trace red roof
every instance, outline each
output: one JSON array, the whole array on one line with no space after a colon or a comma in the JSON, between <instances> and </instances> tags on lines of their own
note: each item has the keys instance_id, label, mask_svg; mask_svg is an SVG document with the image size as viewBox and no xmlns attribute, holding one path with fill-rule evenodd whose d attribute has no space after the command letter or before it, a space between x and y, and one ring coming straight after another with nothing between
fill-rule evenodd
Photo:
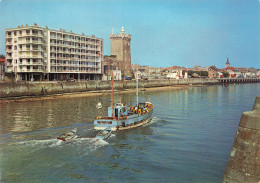
<instances>
[{"instance_id":1,"label":"red roof","mask_svg":"<svg viewBox=\"0 0 260 183\"><path fill-rule=\"evenodd\" d=\"M0 62L4 62L5 64L5 59L0 59Z\"/></svg>"},{"instance_id":2,"label":"red roof","mask_svg":"<svg viewBox=\"0 0 260 183\"><path fill-rule=\"evenodd\" d=\"M226 67L227 70L234 70L236 68L232 67Z\"/></svg>"}]
</instances>

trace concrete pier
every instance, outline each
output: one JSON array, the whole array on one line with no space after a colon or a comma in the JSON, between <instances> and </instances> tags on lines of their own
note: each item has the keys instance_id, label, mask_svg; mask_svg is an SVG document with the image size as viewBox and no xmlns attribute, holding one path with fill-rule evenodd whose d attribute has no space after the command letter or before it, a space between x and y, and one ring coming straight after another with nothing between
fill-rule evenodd
<instances>
[{"instance_id":1,"label":"concrete pier","mask_svg":"<svg viewBox=\"0 0 260 183\"><path fill-rule=\"evenodd\" d=\"M0 83L0 98L16 97L27 96L42 96L46 95L67 93L82 92L94 91L111 89L111 81L96 81L90 80L92 81L72 82L37 82L15 83ZM163 87L167 86L186 85L193 84L191 85L212 84L219 84L219 81L215 79L205 78L191 78L187 79L182 79L178 80L174 79L154 80L139 80L139 87L142 88ZM120 90L135 88L136 86L136 80L131 80L129 81L114 81L114 88Z\"/></svg>"},{"instance_id":2,"label":"concrete pier","mask_svg":"<svg viewBox=\"0 0 260 183\"><path fill-rule=\"evenodd\" d=\"M240 122L234 142L233 146L223 180L223 183L258 183L260 180L260 96L257 96L255 102L254 106L253 111L243 112Z\"/></svg>"},{"instance_id":3,"label":"concrete pier","mask_svg":"<svg viewBox=\"0 0 260 183\"><path fill-rule=\"evenodd\" d=\"M231 83L258 83L260 82L260 78L217 78L217 80L224 84Z\"/></svg>"}]
</instances>

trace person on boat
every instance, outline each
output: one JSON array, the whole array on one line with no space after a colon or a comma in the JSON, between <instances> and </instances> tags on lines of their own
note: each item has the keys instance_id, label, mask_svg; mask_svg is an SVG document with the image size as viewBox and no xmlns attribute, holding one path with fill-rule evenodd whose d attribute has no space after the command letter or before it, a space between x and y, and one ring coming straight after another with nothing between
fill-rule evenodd
<instances>
[{"instance_id":1,"label":"person on boat","mask_svg":"<svg viewBox=\"0 0 260 183\"><path fill-rule=\"evenodd\" d=\"M138 107L134 107L136 108L132 111L135 113L137 113L138 109Z\"/></svg>"},{"instance_id":2,"label":"person on boat","mask_svg":"<svg viewBox=\"0 0 260 183\"><path fill-rule=\"evenodd\" d=\"M142 114L142 109L140 108L139 107L138 114Z\"/></svg>"}]
</instances>

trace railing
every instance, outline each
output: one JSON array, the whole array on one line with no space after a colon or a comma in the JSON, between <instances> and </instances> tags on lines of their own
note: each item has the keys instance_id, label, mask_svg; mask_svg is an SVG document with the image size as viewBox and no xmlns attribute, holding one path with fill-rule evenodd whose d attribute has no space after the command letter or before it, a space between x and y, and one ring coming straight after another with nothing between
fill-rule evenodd
<instances>
[{"instance_id":1,"label":"railing","mask_svg":"<svg viewBox=\"0 0 260 183\"><path fill-rule=\"evenodd\" d=\"M13 66L13 64L11 63L6 63L6 66L10 67L8 66Z\"/></svg>"}]
</instances>

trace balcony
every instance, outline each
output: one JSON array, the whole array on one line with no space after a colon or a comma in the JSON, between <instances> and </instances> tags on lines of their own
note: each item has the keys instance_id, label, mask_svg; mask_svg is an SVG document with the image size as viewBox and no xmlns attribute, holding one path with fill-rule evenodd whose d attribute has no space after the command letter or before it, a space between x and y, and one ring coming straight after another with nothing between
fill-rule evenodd
<instances>
[{"instance_id":1,"label":"balcony","mask_svg":"<svg viewBox=\"0 0 260 183\"><path fill-rule=\"evenodd\" d=\"M43 65L43 63L41 62L23 62L18 65Z\"/></svg>"},{"instance_id":2,"label":"balcony","mask_svg":"<svg viewBox=\"0 0 260 183\"><path fill-rule=\"evenodd\" d=\"M32 36L43 37L44 35L40 33L31 33L30 35Z\"/></svg>"},{"instance_id":3,"label":"balcony","mask_svg":"<svg viewBox=\"0 0 260 183\"><path fill-rule=\"evenodd\" d=\"M6 63L6 66L9 67L13 66L13 64L11 63Z\"/></svg>"},{"instance_id":4,"label":"balcony","mask_svg":"<svg viewBox=\"0 0 260 183\"><path fill-rule=\"evenodd\" d=\"M43 51L43 49L41 48L32 48L32 51Z\"/></svg>"},{"instance_id":5,"label":"balcony","mask_svg":"<svg viewBox=\"0 0 260 183\"><path fill-rule=\"evenodd\" d=\"M29 58L44 58L41 56L37 55L33 55Z\"/></svg>"},{"instance_id":6,"label":"balcony","mask_svg":"<svg viewBox=\"0 0 260 183\"><path fill-rule=\"evenodd\" d=\"M8 41L7 43L6 41L6 45L12 45L12 42Z\"/></svg>"},{"instance_id":7,"label":"balcony","mask_svg":"<svg viewBox=\"0 0 260 183\"><path fill-rule=\"evenodd\" d=\"M20 69L20 72L43 72L43 69Z\"/></svg>"}]
</instances>

